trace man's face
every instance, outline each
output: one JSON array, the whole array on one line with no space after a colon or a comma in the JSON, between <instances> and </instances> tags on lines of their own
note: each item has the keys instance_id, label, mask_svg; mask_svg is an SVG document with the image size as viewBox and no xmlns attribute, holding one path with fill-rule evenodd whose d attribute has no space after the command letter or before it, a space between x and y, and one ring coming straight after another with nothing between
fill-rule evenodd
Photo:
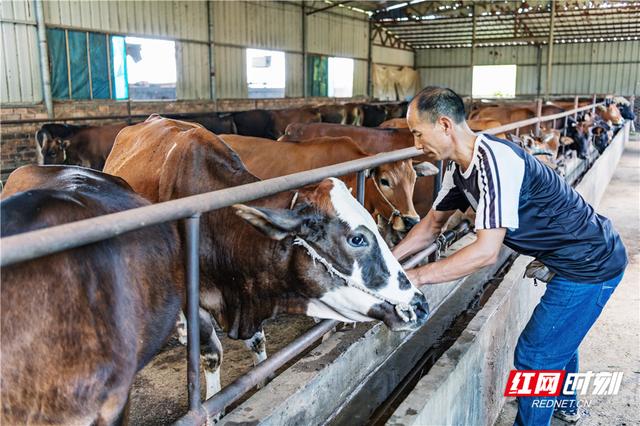
<instances>
[{"instance_id":1,"label":"man's face","mask_svg":"<svg viewBox=\"0 0 640 426\"><path fill-rule=\"evenodd\" d=\"M420 114L415 104L411 103L408 108L407 117L408 126L414 136L414 143L416 148L424 151L430 160L442 160L449 159L453 145L450 137L445 129L445 125L440 119L434 124L422 119Z\"/></svg>"}]
</instances>

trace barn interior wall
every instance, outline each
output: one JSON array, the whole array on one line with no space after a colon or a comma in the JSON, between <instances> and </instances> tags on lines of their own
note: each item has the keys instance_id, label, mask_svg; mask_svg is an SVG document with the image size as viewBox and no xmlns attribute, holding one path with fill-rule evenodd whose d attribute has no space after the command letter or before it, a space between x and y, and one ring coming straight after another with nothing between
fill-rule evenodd
<instances>
[{"instance_id":1,"label":"barn interior wall","mask_svg":"<svg viewBox=\"0 0 640 426\"><path fill-rule=\"evenodd\" d=\"M600 93L615 93L625 95L638 95L640 91L640 41L558 44L554 46L551 94L564 95ZM471 48L452 48L450 49L424 49L417 52L416 59L423 86L432 84L447 86L466 96L470 95L472 87ZM474 65L495 65L514 64L518 66L517 72L516 95L536 95L538 91L538 46L526 46L476 47ZM545 92L546 78L547 48L542 45L540 55L541 60L540 87L541 93Z\"/></svg>"}]
</instances>

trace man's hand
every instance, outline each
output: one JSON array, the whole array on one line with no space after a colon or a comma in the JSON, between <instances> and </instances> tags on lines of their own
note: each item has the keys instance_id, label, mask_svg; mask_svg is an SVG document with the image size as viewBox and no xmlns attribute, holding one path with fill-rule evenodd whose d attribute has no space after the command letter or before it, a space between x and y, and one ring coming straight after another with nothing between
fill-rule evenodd
<instances>
[{"instance_id":1,"label":"man's hand","mask_svg":"<svg viewBox=\"0 0 640 426\"><path fill-rule=\"evenodd\" d=\"M393 254L399 261L423 249L430 244L436 239L447 220L456 210L440 212L440 211L430 210L426 216L415 226L411 230L407 235L392 251Z\"/></svg>"},{"instance_id":2,"label":"man's hand","mask_svg":"<svg viewBox=\"0 0 640 426\"><path fill-rule=\"evenodd\" d=\"M494 264L497 260L506 232L506 228L500 228L496 229L485 229L477 231L477 237L476 241L461 249L447 258L439 261L406 271L408 277L415 286L447 282L466 276L486 266Z\"/></svg>"}]
</instances>

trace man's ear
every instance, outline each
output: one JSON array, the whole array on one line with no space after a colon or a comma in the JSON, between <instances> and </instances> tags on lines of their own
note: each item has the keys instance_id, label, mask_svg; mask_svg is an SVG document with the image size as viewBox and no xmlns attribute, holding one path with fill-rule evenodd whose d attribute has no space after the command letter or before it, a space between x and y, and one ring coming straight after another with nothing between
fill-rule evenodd
<instances>
[{"instance_id":1,"label":"man's ear","mask_svg":"<svg viewBox=\"0 0 640 426\"><path fill-rule=\"evenodd\" d=\"M236 214L248 222L268 237L275 240L281 240L291 235L295 235L303 223L303 218L299 216L294 212L282 209L256 208L240 204L237 204L232 206Z\"/></svg>"},{"instance_id":2,"label":"man's ear","mask_svg":"<svg viewBox=\"0 0 640 426\"><path fill-rule=\"evenodd\" d=\"M423 177L437 175L439 171L438 167L429 162L425 162L415 163L413 165L414 170L415 170L418 177Z\"/></svg>"},{"instance_id":3,"label":"man's ear","mask_svg":"<svg viewBox=\"0 0 640 426\"><path fill-rule=\"evenodd\" d=\"M439 122L445 132L447 133L451 131L454 125L454 124L450 118L446 116L440 116L437 121Z\"/></svg>"}]
</instances>

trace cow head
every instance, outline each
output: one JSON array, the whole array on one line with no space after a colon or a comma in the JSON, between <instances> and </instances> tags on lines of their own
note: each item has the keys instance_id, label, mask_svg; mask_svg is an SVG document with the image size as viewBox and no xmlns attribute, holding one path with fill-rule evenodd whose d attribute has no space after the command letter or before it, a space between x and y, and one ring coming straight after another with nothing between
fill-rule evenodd
<instances>
[{"instance_id":1,"label":"cow head","mask_svg":"<svg viewBox=\"0 0 640 426\"><path fill-rule=\"evenodd\" d=\"M67 159L67 150L70 145L70 141L59 137L54 137L48 132L40 129L36 134L37 152L38 164L42 165L57 164L65 164Z\"/></svg>"},{"instance_id":2,"label":"cow head","mask_svg":"<svg viewBox=\"0 0 640 426\"><path fill-rule=\"evenodd\" d=\"M354 199L344 183L336 179L326 179L312 191L302 194L292 210L257 208L240 205L234 206L238 215L271 238L293 246L292 262L297 288L292 290L308 302L304 310L308 316L351 322L381 320L393 330L415 329L427 319L428 307L425 297L408 279L400 265L384 242L371 215Z\"/></svg>"},{"instance_id":3,"label":"cow head","mask_svg":"<svg viewBox=\"0 0 640 426\"><path fill-rule=\"evenodd\" d=\"M614 125L619 125L623 123L623 119L619 109L614 102L606 106L599 105L596 110L599 116L606 122L610 122Z\"/></svg>"}]
</instances>

